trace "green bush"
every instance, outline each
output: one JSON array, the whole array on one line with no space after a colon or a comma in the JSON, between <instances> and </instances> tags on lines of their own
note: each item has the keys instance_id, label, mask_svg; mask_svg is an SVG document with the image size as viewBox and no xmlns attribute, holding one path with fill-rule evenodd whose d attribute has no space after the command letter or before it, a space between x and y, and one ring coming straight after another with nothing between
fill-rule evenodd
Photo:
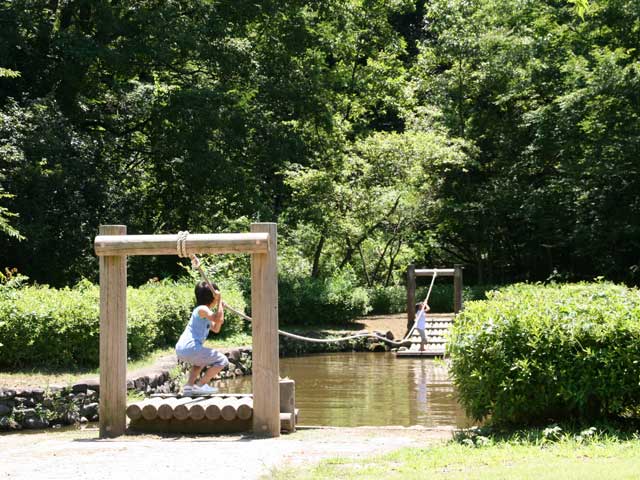
<instances>
[{"instance_id":1,"label":"green bush","mask_svg":"<svg viewBox=\"0 0 640 480\"><path fill-rule=\"evenodd\" d=\"M391 314L405 312L407 307L407 290L405 286L389 286L387 287L373 287L368 290L372 309L371 314Z\"/></svg>"},{"instance_id":2,"label":"green bush","mask_svg":"<svg viewBox=\"0 0 640 480\"><path fill-rule=\"evenodd\" d=\"M52 367L96 367L99 362L99 287L88 282L82 282L73 288L53 289L46 286L20 286L16 287L0 286L0 368L41 366ZM194 304L193 283L157 282L147 284L139 288L127 288L127 307L128 355L130 359L140 358L155 349L174 345L187 323ZM242 310L244 306L242 294L234 284L223 281L220 285L225 301ZM242 330L244 322L235 315L227 314L221 332L222 338Z\"/></svg>"},{"instance_id":3,"label":"green bush","mask_svg":"<svg viewBox=\"0 0 640 480\"><path fill-rule=\"evenodd\" d=\"M489 418L496 423L522 423L529 424L568 419L591 420L595 418L638 413L640 408L640 294L638 290L607 283L583 284L538 286L520 283L488 294L488 301L469 302L464 312L457 317L448 347L451 358L451 370L461 401L470 416L477 419Z\"/></svg>"},{"instance_id":4,"label":"green bush","mask_svg":"<svg viewBox=\"0 0 640 480\"><path fill-rule=\"evenodd\" d=\"M339 323L351 321L360 316L365 315L370 311L369 296L366 289L357 286L355 276L352 272L346 270L335 274L331 278L316 279L289 271L281 271L279 277L279 315L280 323L284 325L306 325L322 323Z\"/></svg>"},{"instance_id":5,"label":"green bush","mask_svg":"<svg viewBox=\"0 0 640 480\"><path fill-rule=\"evenodd\" d=\"M368 290L373 314L390 314L406 312L407 304L407 291L405 286L390 286L388 287L375 287ZM444 313L453 312L453 284L437 284L436 282L432 290L429 301L432 313ZM480 285L478 286L464 286L463 291L463 302L485 299L485 292L494 288L486 285ZM421 286L416 289L416 303L425 299L428 292L428 285L426 286Z\"/></svg>"}]
</instances>

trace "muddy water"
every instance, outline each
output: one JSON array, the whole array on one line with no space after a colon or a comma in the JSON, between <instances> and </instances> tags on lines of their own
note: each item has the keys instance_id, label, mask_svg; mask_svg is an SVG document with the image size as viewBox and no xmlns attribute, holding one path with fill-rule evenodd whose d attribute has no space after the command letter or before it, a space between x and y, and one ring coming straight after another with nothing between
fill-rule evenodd
<instances>
[{"instance_id":1,"label":"muddy water","mask_svg":"<svg viewBox=\"0 0 640 480\"><path fill-rule=\"evenodd\" d=\"M456 401L454 389L449 379L446 366L438 361L416 358L397 358L391 353L335 353L280 359L280 376L294 379L296 383L296 405L300 410L300 424L349 427L358 426L420 425L428 427L449 426L465 427L472 425ZM217 384L221 392L251 392L251 379L248 377Z\"/></svg>"}]
</instances>

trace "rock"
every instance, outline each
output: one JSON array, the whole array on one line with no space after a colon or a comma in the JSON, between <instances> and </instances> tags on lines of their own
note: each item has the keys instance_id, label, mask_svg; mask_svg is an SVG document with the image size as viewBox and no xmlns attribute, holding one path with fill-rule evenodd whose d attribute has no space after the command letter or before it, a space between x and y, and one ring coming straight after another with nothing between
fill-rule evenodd
<instances>
[{"instance_id":1,"label":"rock","mask_svg":"<svg viewBox=\"0 0 640 480\"><path fill-rule=\"evenodd\" d=\"M91 389L92 390L98 392L100 391L100 388L99 379L95 378L91 378L83 381L87 386L87 390Z\"/></svg>"},{"instance_id":2,"label":"rock","mask_svg":"<svg viewBox=\"0 0 640 480\"><path fill-rule=\"evenodd\" d=\"M14 398L15 404L20 407L25 407L25 402L27 402L27 397L21 396L17 396L15 397Z\"/></svg>"},{"instance_id":3,"label":"rock","mask_svg":"<svg viewBox=\"0 0 640 480\"><path fill-rule=\"evenodd\" d=\"M135 388L134 381L131 379L127 379L127 390L134 390Z\"/></svg>"},{"instance_id":4,"label":"rock","mask_svg":"<svg viewBox=\"0 0 640 480\"><path fill-rule=\"evenodd\" d=\"M98 403L90 403L83 406L80 411L80 415L84 417L90 418L95 415L96 415L98 411L99 405Z\"/></svg>"},{"instance_id":5,"label":"rock","mask_svg":"<svg viewBox=\"0 0 640 480\"><path fill-rule=\"evenodd\" d=\"M12 412L13 408L3 403L0 403L0 417L3 416L10 414Z\"/></svg>"},{"instance_id":6,"label":"rock","mask_svg":"<svg viewBox=\"0 0 640 480\"><path fill-rule=\"evenodd\" d=\"M134 382L134 387L136 390L145 391L148 385L149 381L149 377L145 376L143 376L138 378L134 379L133 384Z\"/></svg>"},{"instance_id":7,"label":"rock","mask_svg":"<svg viewBox=\"0 0 640 480\"><path fill-rule=\"evenodd\" d=\"M243 371L240 368L236 368L234 372L236 376L242 376L244 375Z\"/></svg>"},{"instance_id":8,"label":"rock","mask_svg":"<svg viewBox=\"0 0 640 480\"><path fill-rule=\"evenodd\" d=\"M16 393L15 390L9 389L1 389L0 392L0 401L6 400L10 400L14 398Z\"/></svg>"},{"instance_id":9,"label":"rock","mask_svg":"<svg viewBox=\"0 0 640 480\"><path fill-rule=\"evenodd\" d=\"M234 361L232 362L237 362L241 359L242 353L240 349L234 349L230 351L227 353L229 360Z\"/></svg>"},{"instance_id":10,"label":"rock","mask_svg":"<svg viewBox=\"0 0 640 480\"><path fill-rule=\"evenodd\" d=\"M26 418L35 417L36 413L35 409L31 408L15 408L13 411L14 415L19 418Z\"/></svg>"},{"instance_id":11,"label":"rock","mask_svg":"<svg viewBox=\"0 0 640 480\"><path fill-rule=\"evenodd\" d=\"M96 390L88 389L86 395L86 399L91 402L94 402L98 400L98 394Z\"/></svg>"},{"instance_id":12,"label":"rock","mask_svg":"<svg viewBox=\"0 0 640 480\"><path fill-rule=\"evenodd\" d=\"M83 417L80 417L79 421L81 424L85 424L89 422L89 421L86 417L82 416Z\"/></svg>"},{"instance_id":13,"label":"rock","mask_svg":"<svg viewBox=\"0 0 640 480\"><path fill-rule=\"evenodd\" d=\"M75 394L82 393L86 393L86 392L88 388L87 384L83 382L78 382L72 386L72 392Z\"/></svg>"},{"instance_id":14,"label":"rock","mask_svg":"<svg viewBox=\"0 0 640 480\"><path fill-rule=\"evenodd\" d=\"M31 398L36 402L41 402L44 398L45 391L43 389L39 388L35 388L31 390Z\"/></svg>"},{"instance_id":15,"label":"rock","mask_svg":"<svg viewBox=\"0 0 640 480\"><path fill-rule=\"evenodd\" d=\"M53 395L61 393L65 388L65 387L58 385L52 385L48 387L48 390L49 394Z\"/></svg>"},{"instance_id":16,"label":"rock","mask_svg":"<svg viewBox=\"0 0 640 480\"><path fill-rule=\"evenodd\" d=\"M45 419L38 417L29 417L22 422L22 426L27 429L44 429L49 427L49 422Z\"/></svg>"},{"instance_id":17,"label":"rock","mask_svg":"<svg viewBox=\"0 0 640 480\"><path fill-rule=\"evenodd\" d=\"M62 420L64 424L70 425L78 423L79 419L79 416L77 412L71 411L66 413L62 416Z\"/></svg>"},{"instance_id":18,"label":"rock","mask_svg":"<svg viewBox=\"0 0 640 480\"><path fill-rule=\"evenodd\" d=\"M0 430L21 430L22 426L17 422L13 419L9 417L0 417Z\"/></svg>"},{"instance_id":19,"label":"rock","mask_svg":"<svg viewBox=\"0 0 640 480\"><path fill-rule=\"evenodd\" d=\"M232 362L229 362L227 366L227 370L230 372L232 372L236 369L236 365Z\"/></svg>"}]
</instances>

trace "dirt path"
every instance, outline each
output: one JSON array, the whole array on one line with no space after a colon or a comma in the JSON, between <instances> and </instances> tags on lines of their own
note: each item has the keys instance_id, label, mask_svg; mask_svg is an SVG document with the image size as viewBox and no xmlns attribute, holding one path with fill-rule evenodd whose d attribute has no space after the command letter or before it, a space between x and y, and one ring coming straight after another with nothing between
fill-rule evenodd
<instances>
[{"instance_id":1,"label":"dirt path","mask_svg":"<svg viewBox=\"0 0 640 480\"><path fill-rule=\"evenodd\" d=\"M453 430L445 428L434 429L389 427L375 428L309 428L275 439L259 439L245 435L163 437L151 435L127 436L111 440L98 440L98 429L92 428L64 432L0 434L0 479L61 479L80 478L84 480L121 478L138 480L143 478L164 479L213 477L247 479L268 478L271 471L285 466L316 463L324 458L337 456L354 458L374 455L409 446L420 446L450 438Z\"/></svg>"}]
</instances>

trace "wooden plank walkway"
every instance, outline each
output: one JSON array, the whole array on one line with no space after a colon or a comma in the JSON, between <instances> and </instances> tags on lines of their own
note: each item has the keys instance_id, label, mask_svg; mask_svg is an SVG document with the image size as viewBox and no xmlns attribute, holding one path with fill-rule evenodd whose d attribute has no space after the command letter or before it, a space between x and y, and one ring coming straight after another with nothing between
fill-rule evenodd
<instances>
[{"instance_id":1,"label":"wooden plank walkway","mask_svg":"<svg viewBox=\"0 0 640 480\"><path fill-rule=\"evenodd\" d=\"M425 351L419 351L421 340L420 335L414 327L408 339L411 343L411 347L400 347L396 353L396 357L425 357L429 358L436 357L443 357L445 353L447 339L446 339L453 322L454 314L428 314L426 320L425 331L428 341L425 347Z\"/></svg>"}]
</instances>

